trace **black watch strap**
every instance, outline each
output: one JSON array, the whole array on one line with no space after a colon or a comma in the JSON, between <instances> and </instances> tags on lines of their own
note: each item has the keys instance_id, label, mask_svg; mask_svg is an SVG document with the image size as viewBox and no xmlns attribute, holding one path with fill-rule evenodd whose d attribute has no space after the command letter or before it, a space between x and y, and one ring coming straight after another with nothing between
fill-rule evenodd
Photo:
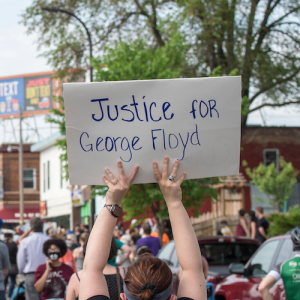
<instances>
[{"instance_id":1,"label":"black watch strap","mask_svg":"<svg viewBox=\"0 0 300 300\"><path fill-rule=\"evenodd\" d=\"M113 216L117 218L121 215L122 211L122 209L119 205L115 204L114 205L110 204L107 205L106 203L104 206L105 207L110 211Z\"/></svg>"}]
</instances>

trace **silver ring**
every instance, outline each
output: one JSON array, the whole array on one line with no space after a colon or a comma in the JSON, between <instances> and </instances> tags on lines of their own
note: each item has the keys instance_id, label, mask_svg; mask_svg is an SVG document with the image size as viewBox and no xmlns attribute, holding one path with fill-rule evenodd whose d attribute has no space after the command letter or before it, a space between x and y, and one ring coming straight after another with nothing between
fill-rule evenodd
<instances>
[{"instance_id":1,"label":"silver ring","mask_svg":"<svg viewBox=\"0 0 300 300\"><path fill-rule=\"evenodd\" d=\"M171 174L169 177L170 182L171 181L175 180L174 179L174 178Z\"/></svg>"},{"instance_id":2,"label":"silver ring","mask_svg":"<svg viewBox=\"0 0 300 300\"><path fill-rule=\"evenodd\" d=\"M118 182L118 181L117 179L114 184L115 186Z\"/></svg>"}]
</instances>

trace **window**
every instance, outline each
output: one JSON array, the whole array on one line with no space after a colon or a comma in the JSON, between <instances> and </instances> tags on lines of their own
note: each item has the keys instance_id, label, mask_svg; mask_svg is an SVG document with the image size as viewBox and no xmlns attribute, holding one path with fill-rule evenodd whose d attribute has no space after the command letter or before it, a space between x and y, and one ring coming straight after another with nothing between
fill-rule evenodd
<instances>
[{"instance_id":1,"label":"window","mask_svg":"<svg viewBox=\"0 0 300 300\"><path fill-rule=\"evenodd\" d=\"M47 164L43 163L43 192L46 192L46 165Z\"/></svg>"},{"instance_id":2,"label":"window","mask_svg":"<svg viewBox=\"0 0 300 300\"><path fill-rule=\"evenodd\" d=\"M284 240L277 258L275 265L276 265L285 261L291 258L291 256L293 249L292 241L289 237L288 239L284 239Z\"/></svg>"},{"instance_id":3,"label":"window","mask_svg":"<svg viewBox=\"0 0 300 300\"><path fill-rule=\"evenodd\" d=\"M272 261L275 254L280 241L281 240L273 240L273 241L266 243L256 254L252 260L250 266L249 266L251 274L252 275L256 277L262 277L266 275L270 270Z\"/></svg>"},{"instance_id":4,"label":"window","mask_svg":"<svg viewBox=\"0 0 300 300\"><path fill-rule=\"evenodd\" d=\"M36 170L34 169L23 169L23 185L24 189L36 189Z\"/></svg>"},{"instance_id":5,"label":"window","mask_svg":"<svg viewBox=\"0 0 300 300\"><path fill-rule=\"evenodd\" d=\"M263 152L263 157L264 165L267 166L271 164L271 163L275 163L275 167L279 170L279 150L277 149L264 149Z\"/></svg>"},{"instance_id":6,"label":"window","mask_svg":"<svg viewBox=\"0 0 300 300\"><path fill-rule=\"evenodd\" d=\"M50 188L50 161L48 161L47 164L47 184L48 186L47 187L49 191Z\"/></svg>"}]
</instances>

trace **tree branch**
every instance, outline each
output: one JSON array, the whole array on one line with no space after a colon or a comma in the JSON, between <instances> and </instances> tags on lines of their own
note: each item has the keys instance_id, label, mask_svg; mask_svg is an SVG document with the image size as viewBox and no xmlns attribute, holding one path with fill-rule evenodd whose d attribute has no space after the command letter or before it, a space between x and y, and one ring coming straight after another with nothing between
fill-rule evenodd
<instances>
[{"instance_id":1,"label":"tree branch","mask_svg":"<svg viewBox=\"0 0 300 300\"><path fill-rule=\"evenodd\" d=\"M275 81L275 82L270 85L263 88L255 94L249 99L250 103L252 103L256 97L263 93L280 84L286 82L290 80L300 72L300 67L298 67L292 74L285 78L280 79Z\"/></svg>"},{"instance_id":2,"label":"tree branch","mask_svg":"<svg viewBox=\"0 0 300 300\"><path fill-rule=\"evenodd\" d=\"M279 107L289 105L296 104L300 104L300 99L296 101L291 101L280 103L265 103L258 106L250 110L249 110L248 114L250 114L252 112L262 108L263 107L269 106L270 107Z\"/></svg>"}]
</instances>

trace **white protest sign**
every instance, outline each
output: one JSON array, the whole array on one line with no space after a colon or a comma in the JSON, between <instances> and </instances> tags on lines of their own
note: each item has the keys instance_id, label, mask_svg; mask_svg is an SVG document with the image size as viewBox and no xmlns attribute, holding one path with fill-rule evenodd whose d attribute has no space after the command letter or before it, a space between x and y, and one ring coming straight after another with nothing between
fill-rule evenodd
<instances>
[{"instance_id":1,"label":"white protest sign","mask_svg":"<svg viewBox=\"0 0 300 300\"><path fill-rule=\"evenodd\" d=\"M170 169L176 159L180 160L179 175L183 171L187 172L187 179L232 175L239 174L240 144L241 103L241 76L228 77L130 81L85 83L63 83L64 92L70 183L74 185L103 185L102 177L107 166L118 178L117 161L121 160L127 175L137 163L140 169L133 183L145 183L156 182L152 168L152 163L155 159L161 169L163 158L167 155L170 159Z\"/></svg>"}]
</instances>

